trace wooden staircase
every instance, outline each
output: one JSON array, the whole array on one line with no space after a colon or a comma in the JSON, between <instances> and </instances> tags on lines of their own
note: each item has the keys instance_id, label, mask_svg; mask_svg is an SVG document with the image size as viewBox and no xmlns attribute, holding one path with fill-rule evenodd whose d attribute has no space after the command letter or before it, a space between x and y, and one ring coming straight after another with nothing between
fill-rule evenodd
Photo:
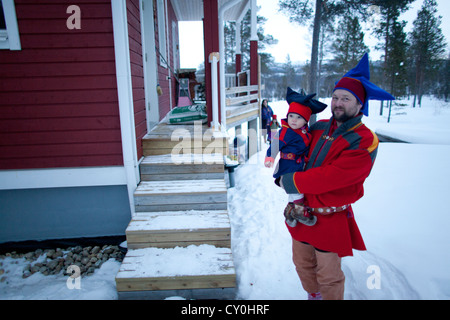
<instances>
[{"instance_id":1,"label":"wooden staircase","mask_svg":"<svg viewBox=\"0 0 450 320\"><path fill-rule=\"evenodd\" d=\"M147 155L140 165L141 181L134 194L136 215L132 219L126 231L128 251L116 277L116 287L120 299L162 299L172 296L179 296L189 299L231 299L235 297L236 278L231 249L231 231L227 208L227 190L224 178L223 154L203 155L199 153L185 154L181 157L168 154L157 155L156 148L152 148L152 155ZM161 142L162 136L154 137L148 136L143 144L148 146L155 139L158 145L168 145ZM161 153L168 151L162 148Z\"/></svg>"}]
</instances>

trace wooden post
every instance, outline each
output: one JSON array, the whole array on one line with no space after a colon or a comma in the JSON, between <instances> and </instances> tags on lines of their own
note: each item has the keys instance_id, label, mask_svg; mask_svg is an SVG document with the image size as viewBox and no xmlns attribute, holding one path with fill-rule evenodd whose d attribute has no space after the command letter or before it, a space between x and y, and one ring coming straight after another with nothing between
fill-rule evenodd
<instances>
[{"instance_id":1,"label":"wooden post","mask_svg":"<svg viewBox=\"0 0 450 320\"><path fill-rule=\"evenodd\" d=\"M258 131L258 118L257 118L248 122L248 152L249 158L258 152L258 142L259 138Z\"/></svg>"},{"instance_id":2,"label":"wooden post","mask_svg":"<svg viewBox=\"0 0 450 320\"><path fill-rule=\"evenodd\" d=\"M204 41L205 65L205 93L207 109L208 119L208 124L211 124L212 120L212 94L211 71L211 65L207 63L209 59L209 55L213 52L219 52L219 36L218 5L218 0L203 0L204 10L204 17L203 21ZM219 110L221 107L219 99L218 104ZM219 114L219 122L221 122L220 115L220 111ZM218 94L220 95L220 85Z\"/></svg>"},{"instance_id":3,"label":"wooden post","mask_svg":"<svg viewBox=\"0 0 450 320\"><path fill-rule=\"evenodd\" d=\"M209 57L209 62L211 65L211 78L212 100L212 116L213 120L211 126L215 131L219 131L219 98L218 93L219 89L218 82L218 71L217 64L219 60L219 52L212 52Z\"/></svg>"},{"instance_id":4,"label":"wooden post","mask_svg":"<svg viewBox=\"0 0 450 320\"><path fill-rule=\"evenodd\" d=\"M250 41L250 85L257 85L258 83L258 41Z\"/></svg>"}]
</instances>

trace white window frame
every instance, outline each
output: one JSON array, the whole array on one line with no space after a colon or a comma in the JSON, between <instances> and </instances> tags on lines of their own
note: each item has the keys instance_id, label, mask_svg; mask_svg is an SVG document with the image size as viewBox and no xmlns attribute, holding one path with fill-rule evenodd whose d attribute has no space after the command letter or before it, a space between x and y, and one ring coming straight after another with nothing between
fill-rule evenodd
<instances>
[{"instance_id":1,"label":"white window frame","mask_svg":"<svg viewBox=\"0 0 450 320\"><path fill-rule=\"evenodd\" d=\"M21 45L19 32L17 19L15 7L14 0L1 0L3 8L5 18L6 26L6 30L4 29L0 30L0 49L21 50Z\"/></svg>"},{"instance_id":2,"label":"white window frame","mask_svg":"<svg viewBox=\"0 0 450 320\"><path fill-rule=\"evenodd\" d=\"M160 65L166 68L168 67L166 61L168 61L167 58L167 51L166 28L166 24L165 5L165 1L163 0L157 0L157 8L158 30L159 45L160 61Z\"/></svg>"}]
</instances>

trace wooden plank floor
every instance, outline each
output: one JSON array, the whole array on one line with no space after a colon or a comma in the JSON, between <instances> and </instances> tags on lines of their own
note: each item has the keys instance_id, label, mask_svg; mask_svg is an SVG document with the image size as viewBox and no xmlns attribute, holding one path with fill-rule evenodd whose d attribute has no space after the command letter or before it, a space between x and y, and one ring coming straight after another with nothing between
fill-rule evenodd
<instances>
[{"instance_id":1,"label":"wooden plank floor","mask_svg":"<svg viewBox=\"0 0 450 320\"><path fill-rule=\"evenodd\" d=\"M136 212L174 211L189 210L222 210L227 209L227 189L224 179L188 180L164 181L142 181L134 193Z\"/></svg>"},{"instance_id":2,"label":"wooden plank floor","mask_svg":"<svg viewBox=\"0 0 450 320\"><path fill-rule=\"evenodd\" d=\"M168 154L164 155L148 156L144 158L140 165L141 181L153 181L176 180L195 180L216 179L220 179L224 177L224 162L222 154L199 154L177 155Z\"/></svg>"},{"instance_id":3,"label":"wooden plank floor","mask_svg":"<svg viewBox=\"0 0 450 320\"><path fill-rule=\"evenodd\" d=\"M153 212L140 213L133 218L126 231L128 248L135 249L149 247L172 248L177 246L184 247L194 244L210 244L219 247L231 247L231 228L227 210L215 211L196 211L191 211Z\"/></svg>"},{"instance_id":4,"label":"wooden plank floor","mask_svg":"<svg viewBox=\"0 0 450 320\"><path fill-rule=\"evenodd\" d=\"M156 195L172 195L189 194L193 195L198 194L219 193L217 194L223 193L227 191L225 183L223 179L216 179L212 180L200 180L178 181L142 181L138 187L135 192L135 196Z\"/></svg>"},{"instance_id":5,"label":"wooden plank floor","mask_svg":"<svg viewBox=\"0 0 450 320\"><path fill-rule=\"evenodd\" d=\"M196 125L192 124L184 125L172 125L161 122L150 131L142 140L144 153L144 156L168 154L206 154L219 153L223 155L228 154L228 137L225 133L218 131L214 131L206 125Z\"/></svg>"},{"instance_id":6,"label":"wooden plank floor","mask_svg":"<svg viewBox=\"0 0 450 320\"><path fill-rule=\"evenodd\" d=\"M207 245L195 246L193 245L186 248L175 248L171 249L151 248L129 250L124 260L116 277L117 291L167 290L211 288L222 288L235 287L236 283L236 278L232 256L230 248L218 248L214 246Z\"/></svg>"},{"instance_id":7,"label":"wooden plank floor","mask_svg":"<svg viewBox=\"0 0 450 320\"><path fill-rule=\"evenodd\" d=\"M226 138L226 134L225 134L220 131L214 131L209 127L205 124L196 125L194 124L168 124L163 122L159 122L143 139L153 139L170 140L172 137L177 136L187 135L188 134L193 137L202 137L204 136L209 137Z\"/></svg>"}]
</instances>

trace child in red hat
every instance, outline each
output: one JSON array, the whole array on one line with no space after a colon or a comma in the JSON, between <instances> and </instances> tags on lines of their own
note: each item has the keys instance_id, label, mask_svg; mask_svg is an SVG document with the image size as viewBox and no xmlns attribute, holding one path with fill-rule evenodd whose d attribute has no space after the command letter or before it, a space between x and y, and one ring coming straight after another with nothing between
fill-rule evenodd
<instances>
[{"instance_id":1,"label":"child in red hat","mask_svg":"<svg viewBox=\"0 0 450 320\"><path fill-rule=\"evenodd\" d=\"M269 125L268 136L268 140L271 144L272 139L272 135L274 135L281 126L278 121L277 119L277 115L275 113L272 117L272 120Z\"/></svg>"},{"instance_id":2,"label":"child in red hat","mask_svg":"<svg viewBox=\"0 0 450 320\"><path fill-rule=\"evenodd\" d=\"M269 168L273 167L277 154L280 153L280 159L273 175L277 184L281 176L288 173L303 171L305 164L305 159L308 153L311 136L308 125L311 114L320 112L326 108L326 105L312 99L316 95L301 95L288 88L287 99L289 106L287 118L281 120L282 126L274 138L265 158L265 166ZM289 226L294 227L299 222L309 226L315 225L317 219L314 215L310 215L307 211L303 209L303 194L289 194L289 202L284 213L286 218L286 222Z\"/></svg>"}]
</instances>

